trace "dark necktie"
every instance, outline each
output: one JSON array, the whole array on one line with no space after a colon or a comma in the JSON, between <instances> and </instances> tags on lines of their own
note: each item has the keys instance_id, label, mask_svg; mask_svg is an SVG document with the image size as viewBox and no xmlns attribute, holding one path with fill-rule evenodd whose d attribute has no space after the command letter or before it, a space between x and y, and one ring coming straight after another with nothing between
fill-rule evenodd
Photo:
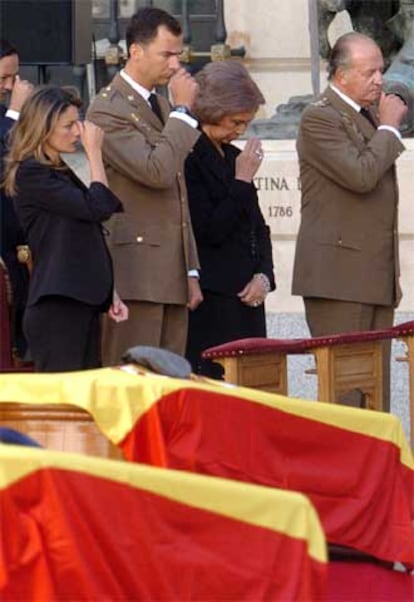
<instances>
[{"instance_id":1,"label":"dark necktie","mask_svg":"<svg viewBox=\"0 0 414 602\"><path fill-rule=\"evenodd\" d=\"M148 99L149 102L151 106L152 110L157 116L161 122L161 123L165 123L164 122L159 104L158 99L156 94L152 93L151 93Z\"/></svg>"},{"instance_id":2,"label":"dark necktie","mask_svg":"<svg viewBox=\"0 0 414 602\"><path fill-rule=\"evenodd\" d=\"M374 120L372 115L369 110L363 107L360 110L360 114L364 116L371 124L376 130L377 126L377 125Z\"/></svg>"}]
</instances>

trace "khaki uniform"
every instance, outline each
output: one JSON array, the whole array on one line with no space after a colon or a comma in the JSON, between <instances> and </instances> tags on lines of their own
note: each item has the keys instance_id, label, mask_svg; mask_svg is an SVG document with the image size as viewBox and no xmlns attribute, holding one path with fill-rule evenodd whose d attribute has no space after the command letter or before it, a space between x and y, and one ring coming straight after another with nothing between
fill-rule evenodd
<instances>
[{"instance_id":1,"label":"khaki uniform","mask_svg":"<svg viewBox=\"0 0 414 602\"><path fill-rule=\"evenodd\" d=\"M159 98L165 125L156 116L146 102L121 76L117 75L109 86L103 89L90 106L87 117L105 130L103 153L110 188L123 202L125 212L113 217L108 224L108 243L114 263L115 283L118 293L130 306L130 312L140 311L141 301L144 307L140 316L132 316L129 322L110 326L109 339L118 338L116 343L104 339L104 348L109 343L113 349L106 363L116 363L127 348L139 344L165 345L175 352L184 352L186 317L188 296L187 271L199 267L197 253L189 215L183 170L184 160L199 136L199 132L181 120L168 117L170 109L167 100ZM174 307L181 316L175 327L168 318L168 328L178 329L181 343L169 345L165 337L151 334L162 332L166 306L154 312L152 304ZM141 335L130 326L145 322L145 333ZM145 307L150 307L151 313L146 318Z\"/></svg>"}]
</instances>

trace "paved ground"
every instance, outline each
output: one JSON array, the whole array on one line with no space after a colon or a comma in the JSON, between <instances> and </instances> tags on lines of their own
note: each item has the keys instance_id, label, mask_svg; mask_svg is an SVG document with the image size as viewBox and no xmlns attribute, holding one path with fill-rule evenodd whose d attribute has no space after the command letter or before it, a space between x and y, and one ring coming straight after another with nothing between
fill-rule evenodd
<instances>
[{"instance_id":1,"label":"paved ground","mask_svg":"<svg viewBox=\"0 0 414 602\"><path fill-rule=\"evenodd\" d=\"M409 437L409 414L408 407L409 403L408 390L408 368L406 363L396 361L396 357L404 355L404 343L394 341L392 353L391 380L392 391L391 396L391 411L402 421L407 438ZM313 366L313 357L306 355L290 356L288 360L289 374L289 394L293 397L299 397L312 400L316 400L316 376L305 374L305 370ZM303 314L272 313L267 315L268 337L285 338L306 337L309 335ZM397 312L395 320L395 324L414 319L414 313Z\"/></svg>"}]
</instances>

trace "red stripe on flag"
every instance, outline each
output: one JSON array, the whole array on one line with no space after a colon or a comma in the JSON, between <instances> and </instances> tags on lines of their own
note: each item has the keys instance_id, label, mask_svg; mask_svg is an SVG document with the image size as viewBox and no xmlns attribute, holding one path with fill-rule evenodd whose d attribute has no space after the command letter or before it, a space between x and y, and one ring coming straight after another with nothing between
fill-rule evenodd
<instances>
[{"instance_id":1,"label":"red stripe on flag","mask_svg":"<svg viewBox=\"0 0 414 602\"><path fill-rule=\"evenodd\" d=\"M414 472L400 462L400 450L390 442L343 429L239 398L199 389L183 389L164 396L141 417L121 445L126 457L131 460L302 492L310 498L317 510L329 542L349 546L383 559L414 564ZM153 430L147 425L155 422L161 427L159 439L152 436ZM164 446L164 458L159 465L160 451Z\"/></svg>"},{"instance_id":2,"label":"red stripe on flag","mask_svg":"<svg viewBox=\"0 0 414 602\"><path fill-rule=\"evenodd\" d=\"M0 506L3 535L0 550L0 597L3 602L22 600L213 600L308 600L324 596L326 566L308 556L305 542L268 529L256 526L184 504L117 482L80 473L51 469L43 469L31 474L0 492Z\"/></svg>"}]
</instances>

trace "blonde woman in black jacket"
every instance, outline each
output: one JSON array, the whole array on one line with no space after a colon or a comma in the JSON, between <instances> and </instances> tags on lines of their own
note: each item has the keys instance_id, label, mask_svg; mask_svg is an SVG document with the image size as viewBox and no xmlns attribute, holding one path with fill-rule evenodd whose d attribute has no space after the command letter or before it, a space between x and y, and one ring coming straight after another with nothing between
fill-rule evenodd
<instances>
[{"instance_id":1,"label":"blonde woman in black jacket","mask_svg":"<svg viewBox=\"0 0 414 602\"><path fill-rule=\"evenodd\" d=\"M79 98L68 90L54 86L47 86L36 91L24 104L19 120L13 130L10 149L6 162L5 190L14 197L16 212L22 225L32 254L33 268L24 320L24 328L33 360L37 371L64 371L100 367L100 313L106 311L116 320L127 319L127 309L114 292L112 264L106 245L101 223L123 207L108 187L101 154L103 131L92 123L79 121ZM62 160L61 153L74 153L80 139L89 162L91 184L87 188Z\"/></svg>"}]
</instances>

